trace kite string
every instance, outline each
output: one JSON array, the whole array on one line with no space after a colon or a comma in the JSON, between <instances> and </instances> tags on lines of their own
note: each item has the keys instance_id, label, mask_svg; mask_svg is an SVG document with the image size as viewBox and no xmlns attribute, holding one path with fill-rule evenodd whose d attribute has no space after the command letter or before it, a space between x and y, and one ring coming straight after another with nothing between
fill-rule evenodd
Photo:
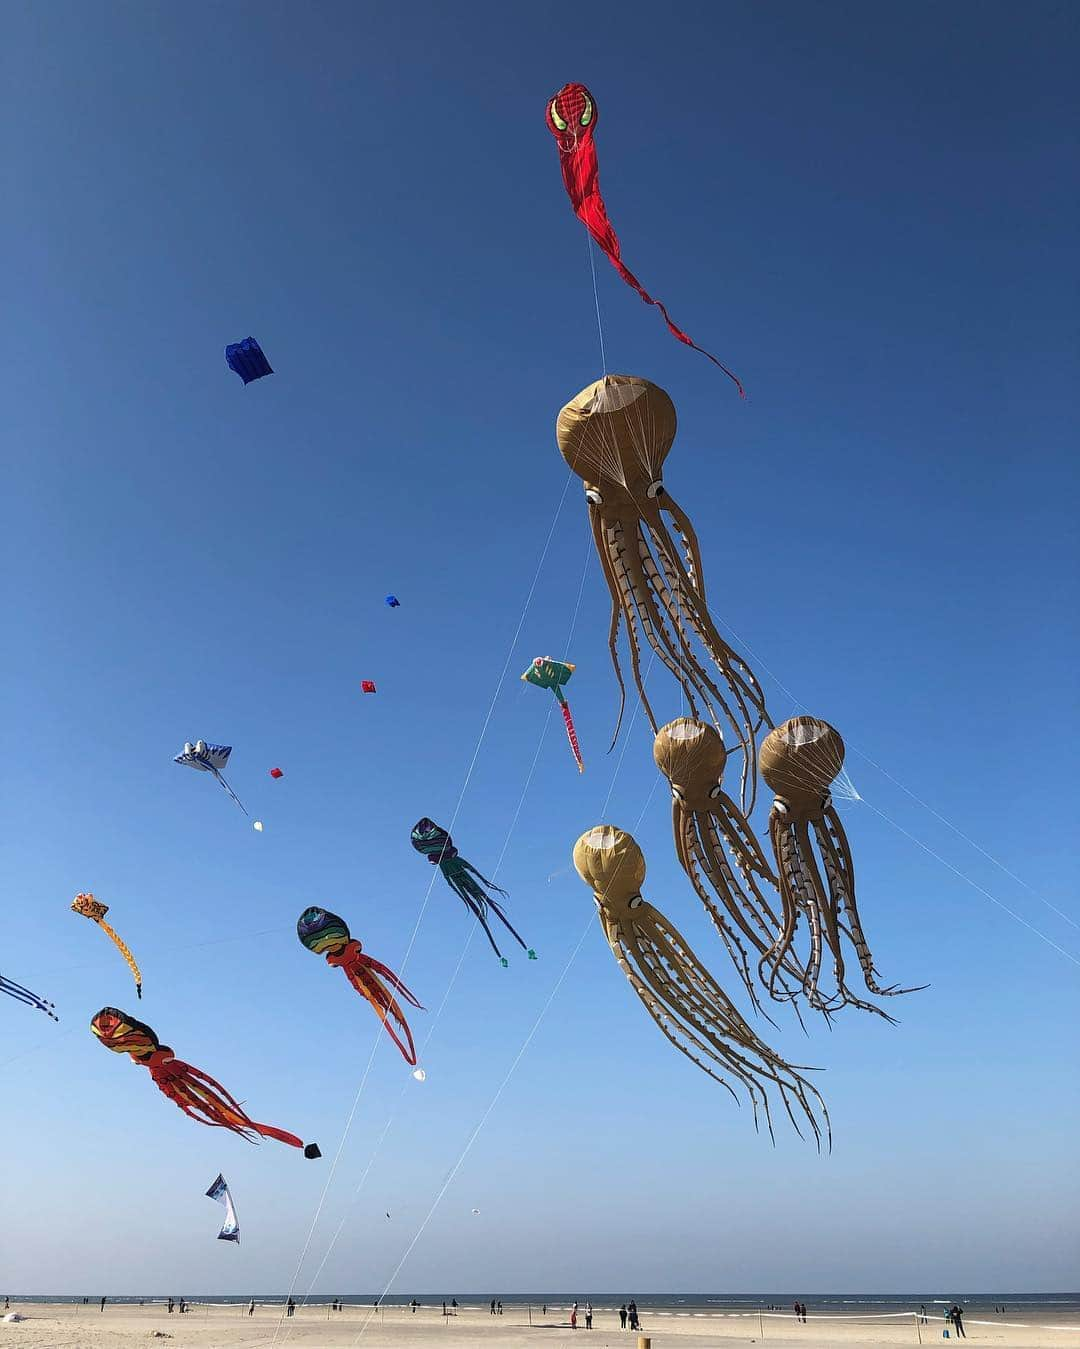
<instances>
[{"instance_id":1,"label":"kite string","mask_svg":"<svg viewBox=\"0 0 1080 1349\"><path fill-rule=\"evenodd\" d=\"M967 876L956 867L901 825L893 820L866 798L862 796L863 803L883 820L960 878L966 881L999 908L1031 931L1073 963L1080 967L1080 958L1064 948L974 880Z\"/></svg>"},{"instance_id":2,"label":"kite string","mask_svg":"<svg viewBox=\"0 0 1080 1349\"><path fill-rule=\"evenodd\" d=\"M448 831L452 833L468 788L518 641L548 555L573 474L568 471L524 602L499 675L456 802ZM381 1039L383 1029L381 1023L377 1028L370 1055L346 1119L345 1125L289 1287L287 1298L292 1296L338 1166ZM398 966L399 977L404 978L405 971L427 909L438 871L434 868L403 957ZM276 1345L285 1317L284 1307L272 1344Z\"/></svg>"},{"instance_id":3,"label":"kite string","mask_svg":"<svg viewBox=\"0 0 1080 1349\"><path fill-rule=\"evenodd\" d=\"M593 925L592 915L590 915L563 968L545 1000L495 1092L435 1196L428 1211L391 1274L379 1298L379 1303L384 1298L425 1231L446 1192L464 1164L475 1142L497 1105L521 1061L525 1055L568 975ZM654 778L650 791L634 825L635 830L639 827L655 792L658 779ZM601 816L606 813L626 748L624 743L622 754L608 790ZM361 1326L353 1342L358 1344L375 1313L374 1308Z\"/></svg>"},{"instance_id":4,"label":"kite string","mask_svg":"<svg viewBox=\"0 0 1080 1349\"><path fill-rule=\"evenodd\" d=\"M850 740L846 740L847 746L948 827L953 832L1059 916L1080 929L1080 924L1045 898L935 809L925 802ZM853 798L869 806L887 822L983 895L1057 951L1076 963L1080 961L1037 927L1017 913L965 873L949 863L925 844L875 807L851 785ZM792 702L794 708L810 712L806 704L793 693L726 619L720 617L719 624L730 632L738 644L752 656L756 664Z\"/></svg>"},{"instance_id":5,"label":"kite string","mask_svg":"<svg viewBox=\"0 0 1080 1349\"><path fill-rule=\"evenodd\" d=\"M492 875L493 881L497 878L514 834L540 757L555 705L553 700L549 705L527 775ZM471 924L456 965L420 1047L420 1060L437 1029L456 983L476 931L476 924ZM399 1092L397 1099L354 1190L352 1202L358 1197L395 1119L408 1086L407 1080ZM586 530L586 547L574 606L563 649L569 652L577 625L588 572L592 541ZM309 1284L301 1305L306 1306L316 1282L333 1250L349 1217L347 1207ZM289 1329L283 1342L287 1344L291 1334Z\"/></svg>"},{"instance_id":6,"label":"kite string","mask_svg":"<svg viewBox=\"0 0 1080 1349\"><path fill-rule=\"evenodd\" d=\"M591 235L586 226L585 231L588 257L590 264L595 309L598 331L603 376L607 376L607 365L602 321L595 264L595 246Z\"/></svg>"},{"instance_id":7,"label":"kite string","mask_svg":"<svg viewBox=\"0 0 1080 1349\"><path fill-rule=\"evenodd\" d=\"M353 1342L358 1343L383 1299L423 1234L447 1190L464 1163L472 1147L494 1109L532 1041L573 965L592 925L591 914L569 957L492 1098L466 1142L462 1151L437 1192L420 1226L409 1243L381 1293L374 1309L368 1315ZM605 816L628 749L634 724L640 709L639 703L634 709L600 813L601 819ZM634 826L634 831L639 827L655 793L660 777L655 777ZM647 683L655 661L655 653L651 654L643 682Z\"/></svg>"},{"instance_id":8,"label":"kite string","mask_svg":"<svg viewBox=\"0 0 1080 1349\"><path fill-rule=\"evenodd\" d=\"M975 840L970 837L927 802L920 797L857 746L851 746L862 758L919 805L1015 882L1039 900L1058 916L1080 931L1080 922L1045 898L1028 883L990 853Z\"/></svg>"}]
</instances>

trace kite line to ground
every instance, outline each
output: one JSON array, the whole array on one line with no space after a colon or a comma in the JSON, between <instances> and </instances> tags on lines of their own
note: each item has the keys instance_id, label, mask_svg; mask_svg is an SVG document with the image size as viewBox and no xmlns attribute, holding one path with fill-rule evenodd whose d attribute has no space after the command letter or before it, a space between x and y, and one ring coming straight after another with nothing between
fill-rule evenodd
<instances>
[{"instance_id":1,"label":"kite line to ground","mask_svg":"<svg viewBox=\"0 0 1080 1349\"><path fill-rule=\"evenodd\" d=\"M350 1216L352 1207L359 1195L373 1167L380 1150L396 1118L409 1084L406 1079L357 1183L350 1201L311 1279L300 1303L301 1308L307 1305L314 1287ZM528 771L491 877L493 881L498 877L513 837L532 783L550 724L555 705L552 701L548 707ZM470 924L457 962L420 1046L418 1060L422 1062L424 1054L434 1035L453 991L476 932L476 924ZM570 650L576 630L591 553L591 540L587 536L585 553L575 602L563 649ZM288 1344L293 1327L287 1327L282 1344Z\"/></svg>"},{"instance_id":2,"label":"kite line to ground","mask_svg":"<svg viewBox=\"0 0 1080 1349\"><path fill-rule=\"evenodd\" d=\"M863 802L885 821L1013 919L1073 963L1080 965L1080 958L1073 954L983 886L947 860L865 798L852 786L850 799ZM1080 927L1074 919L1053 904L934 808L923 800L858 746L847 740L851 749L978 852L1060 917L1075 927ZM791 701L795 709L810 710L775 673L761 657L724 618L720 622L753 658L758 666Z\"/></svg>"},{"instance_id":3,"label":"kite line to ground","mask_svg":"<svg viewBox=\"0 0 1080 1349\"><path fill-rule=\"evenodd\" d=\"M391 1274L379 1298L379 1303L384 1298L423 1234L446 1192L466 1160L475 1142L497 1105L503 1093L532 1042L568 975L593 925L594 918L590 915L564 966L491 1099L466 1141L464 1146L433 1199L428 1211ZM654 780L633 829L639 827L655 792L658 779ZM375 1313L373 1307L354 1338L353 1344L359 1343ZM601 815L605 814L618 772L617 767Z\"/></svg>"},{"instance_id":4,"label":"kite line to ground","mask_svg":"<svg viewBox=\"0 0 1080 1349\"><path fill-rule=\"evenodd\" d=\"M448 832L452 832L464 801L511 662L542 573L573 476L572 472L567 472L527 593L477 739L472 752L450 822ZM338 1167L383 1034L381 1022L377 1027L370 1054L348 1114L289 1287L287 1299L292 1296ZM403 957L397 965L399 976L403 981L408 962L429 904L437 872L433 870ZM276 1346L285 1318L283 1310L272 1344Z\"/></svg>"}]
</instances>

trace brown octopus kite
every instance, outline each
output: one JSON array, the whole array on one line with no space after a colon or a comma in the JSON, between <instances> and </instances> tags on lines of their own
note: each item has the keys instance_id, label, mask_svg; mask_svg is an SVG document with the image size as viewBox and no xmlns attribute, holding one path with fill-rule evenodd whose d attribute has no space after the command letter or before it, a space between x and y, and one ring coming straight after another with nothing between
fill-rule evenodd
<instances>
[{"instance_id":1,"label":"brown octopus kite","mask_svg":"<svg viewBox=\"0 0 1080 1349\"><path fill-rule=\"evenodd\" d=\"M847 986L842 938L846 937L856 952L867 990L880 997L918 990L880 986L856 905L854 870L850 848L841 820L832 802L830 787L843 768L844 744L838 732L826 722L809 716L796 716L772 731L762 743L759 759L761 776L776 795L769 816L770 838L777 865L784 920L776 941L761 963L769 968L770 993L782 967L786 971L800 915L806 919L810 934L810 949L801 983L810 1005L825 1012L848 1004L889 1018L881 1009L855 995ZM819 989L823 937L833 957L836 992L825 997Z\"/></svg>"},{"instance_id":2,"label":"brown octopus kite","mask_svg":"<svg viewBox=\"0 0 1080 1349\"><path fill-rule=\"evenodd\" d=\"M677 857L725 944L756 1009L760 1007L745 945L749 945L762 961L774 950L781 933L776 879L741 807L723 790L722 778L728 754L720 733L713 727L688 716L669 721L655 736L653 752L656 764L671 786L673 831ZM805 980L805 971L790 950L779 961L773 982L781 988L774 996L792 1000ZM781 970L792 977L795 991L784 981Z\"/></svg>"},{"instance_id":3,"label":"brown octopus kite","mask_svg":"<svg viewBox=\"0 0 1080 1349\"><path fill-rule=\"evenodd\" d=\"M744 750L741 798L749 809L756 789L755 732L769 722L762 690L752 670L721 637L707 608L700 549L691 521L663 487L662 468L676 433L676 413L668 394L646 379L624 375L607 375L584 389L559 412L556 427L558 446L569 467L583 479L594 540L612 600L609 647L621 694L619 722L626 700L617 647L620 624L625 619L634 683L654 733L658 725L645 691L640 663L642 636L679 683L695 718L701 709L716 723L721 713ZM668 519L680 538L681 551L668 529Z\"/></svg>"},{"instance_id":4,"label":"brown octopus kite","mask_svg":"<svg viewBox=\"0 0 1080 1349\"><path fill-rule=\"evenodd\" d=\"M667 1039L738 1099L727 1077L737 1079L750 1097L757 1125L760 1111L772 1136L769 1088L779 1096L796 1131L802 1135L795 1112L806 1119L820 1148L823 1127L829 1138L828 1114L817 1090L754 1033L673 924L640 895L647 868L642 853L632 836L610 825L600 825L583 834L574 847L573 859L580 876L592 888L605 934L618 963L640 999Z\"/></svg>"}]
</instances>

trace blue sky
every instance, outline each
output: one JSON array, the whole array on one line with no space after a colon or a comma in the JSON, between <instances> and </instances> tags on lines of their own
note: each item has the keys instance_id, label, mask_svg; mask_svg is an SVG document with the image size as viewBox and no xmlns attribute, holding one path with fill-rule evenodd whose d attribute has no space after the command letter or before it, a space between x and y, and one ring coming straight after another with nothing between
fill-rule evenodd
<instances>
[{"instance_id":1,"label":"blue sky","mask_svg":"<svg viewBox=\"0 0 1080 1349\"><path fill-rule=\"evenodd\" d=\"M498 694L453 830L466 858L500 872L512 917L542 957L502 970L474 939L444 1003L472 921L445 888L431 890L405 975L431 1011L414 1018L429 1079L414 1084L388 1042L379 1044L298 1288L304 1291L346 1211L317 1290L380 1289L392 1275L585 934L555 998L394 1285L400 1289L1059 1289L1075 1281L1079 937L1075 889L1076 458L1074 7L981 5L597 4L580 11L516 6L12 4L3 15L9 201L0 226L5 265L3 576L9 641L0 681L14 751L4 756L4 972L56 998L60 1026L5 999L0 1011L5 1282L23 1292L239 1291L287 1288L378 1029L367 1007L295 941L295 917L311 902L342 912L373 955L400 967L431 878L407 837L420 814L450 821L494 694ZM735 992L725 957L672 854L668 808L641 719L628 729L625 757L604 755L615 709L601 574L591 560L568 652L587 772L579 779L547 698L516 679L534 654L564 655L589 542L583 501L553 445L555 411L601 370L586 247L562 190L543 99L571 78L596 93L602 185L629 264L690 333L743 376L747 404L597 260L608 368L650 376L673 395L681 422L665 480L698 525L713 611L762 674L777 720L805 705L841 728L864 805L845 806L866 926L885 977L931 987L902 1001L898 1028L852 1014L804 1039L788 1020L767 1038L799 1062L821 1065L836 1147L824 1158L781 1130L775 1147L656 1032L614 965L568 853L600 815L634 830L649 860L648 892ZM84 889L106 901L144 969L143 1018L267 1120L322 1142L324 1163L196 1128L86 1029L98 1006L133 1003L126 969L105 939L66 907ZM234 743L233 785L267 829L259 836L210 780L172 766L171 756L197 736ZM223 366L224 343L256 334L278 373L246 389ZM246 1239L238 1251L212 1240L220 1216L202 1194L220 1169L233 1184ZM1020 885L924 810L868 758L1002 861ZM1073 955L1064 957L919 846L920 842ZM552 537L516 645L513 640L549 529ZM655 677L657 709L677 716L678 698Z\"/></svg>"}]
</instances>

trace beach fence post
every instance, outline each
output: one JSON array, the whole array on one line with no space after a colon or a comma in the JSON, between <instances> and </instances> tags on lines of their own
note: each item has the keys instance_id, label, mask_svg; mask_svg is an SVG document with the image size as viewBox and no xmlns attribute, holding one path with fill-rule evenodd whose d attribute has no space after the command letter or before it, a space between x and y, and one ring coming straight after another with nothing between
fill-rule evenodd
<instances>
[{"instance_id":1,"label":"beach fence post","mask_svg":"<svg viewBox=\"0 0 1080 1349\"><path fill-rule=\"evenodd\" d=\"M919 1323L919 1318L917 1313L913 1313L913 1317L917 1334L917 1340L918 1344L922 1345L921 1330Z\"/></svg>"},{"instance_id":2,"label":"beach fence post","mask_svg":"<svg viewBox=\"0 0 1080 1349\"><path fill-rule=\"evenodd\" d=\"M651 1337L645 1336L638 1336L637 1349L651 1349Z\"/></svg>"}]
</instances>

